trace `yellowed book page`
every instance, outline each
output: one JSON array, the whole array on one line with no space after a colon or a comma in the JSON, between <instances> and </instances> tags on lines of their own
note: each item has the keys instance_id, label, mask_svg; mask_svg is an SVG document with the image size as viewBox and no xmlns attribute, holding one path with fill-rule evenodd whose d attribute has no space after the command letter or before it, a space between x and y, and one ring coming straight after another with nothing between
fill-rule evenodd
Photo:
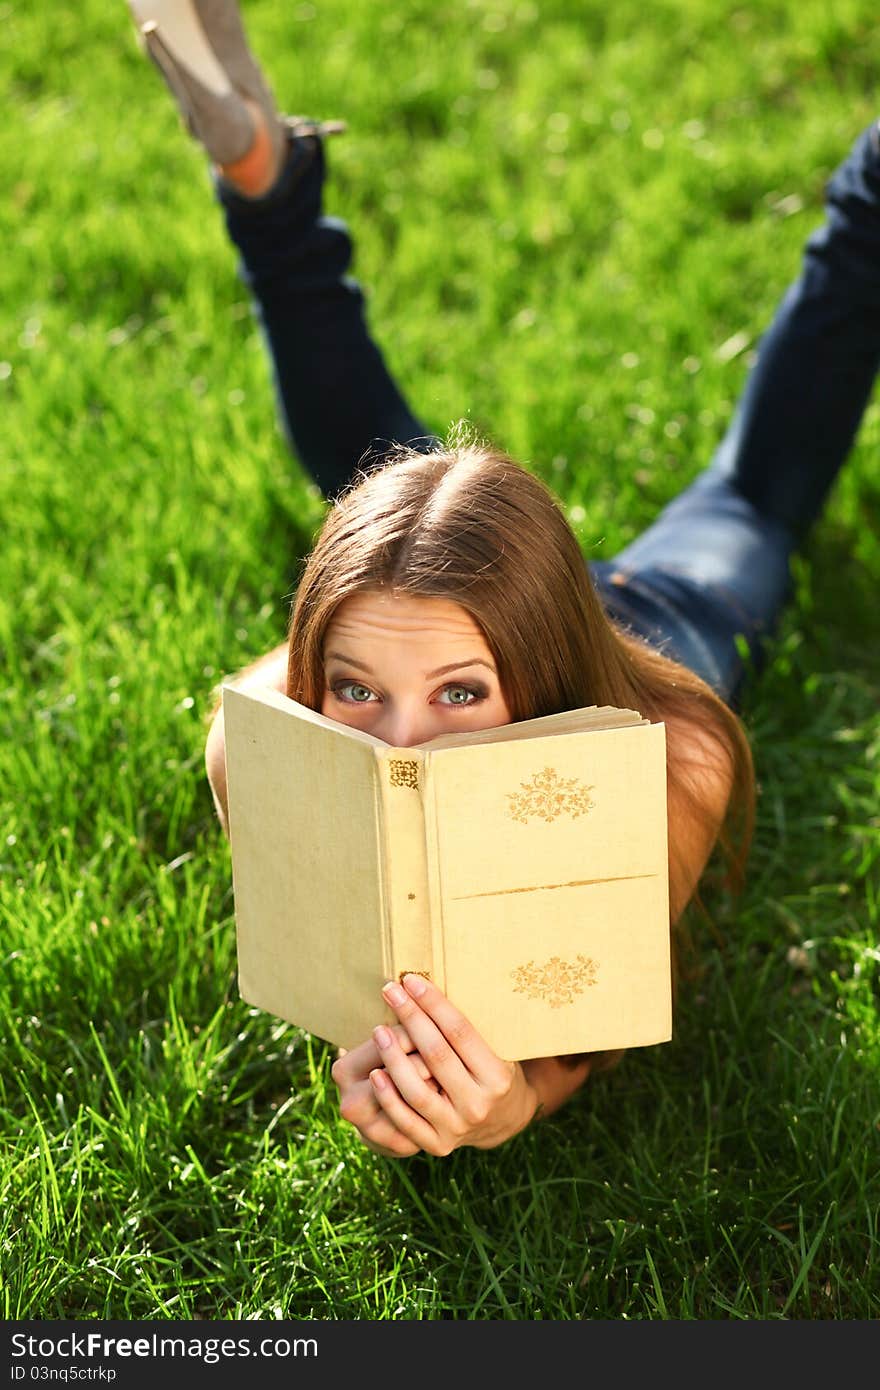
<instances>
[{"instance_id":1,"label":"yellowed book page","mask_svg":"<svg viewBox=\"0 0 880 1390\"><path fill-rule=\"evenodd\" d=\"M442 748L488 743L497 743L596 728L612 728L649 722L636 711L612 706L590 706L481 730L440 735L420 746L428 752Z\"/></svg>"},{"instance_id":2,"label":"yellowed book page","mask_svg":"<svg viewBox=\"0 0 880 1390\"><path fill-rule=\"evenodd\" d=\"M471 748L444 749L430 756L429 771L438 849L432 863L443 944L443 988L499 1054L510 1060L668 1041L672 1028L664 725L647 724Z\"/></svg>"},{"instance_id":3,"label":"yellowed book page","mask_svg":"<svg viewBox=\"0 0 880 1390\"><path fill-rule=\"evenodd\" d=\"M293 703L274 691L223 691L232 861L240 992L243 999L330 1042L349 1048L367 1039L376 1023L392 1018L379 993L387 975L384 904L378 836L374 740L351 739L322 722L291 716Z\"/></svg>"}]
</instances>

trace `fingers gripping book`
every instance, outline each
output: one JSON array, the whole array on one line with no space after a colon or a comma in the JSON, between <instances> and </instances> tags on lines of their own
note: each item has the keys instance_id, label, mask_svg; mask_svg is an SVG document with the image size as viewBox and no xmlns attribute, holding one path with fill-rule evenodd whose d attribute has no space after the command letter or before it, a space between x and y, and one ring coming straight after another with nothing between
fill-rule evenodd
<instances>
[{"instance_id":1,"label":"fingers gripping book","mask_svg":"<svg viewBox=\"0 0 880 1390\"><path fill-rule=\"evenodd\" d=\"M509 1060L654 1044L671 1038L672 1022L667 836L665 727L628 710L596 706L469 733L443 735L417 747L396 748L268 690L223 689L230 833L240 995L243 999L336 1045L349 1048L363 1042L377 1023L396 1021L379 995L384 981L417 971L436 983L499 1055Z\"/></svg>"}]
</instances>

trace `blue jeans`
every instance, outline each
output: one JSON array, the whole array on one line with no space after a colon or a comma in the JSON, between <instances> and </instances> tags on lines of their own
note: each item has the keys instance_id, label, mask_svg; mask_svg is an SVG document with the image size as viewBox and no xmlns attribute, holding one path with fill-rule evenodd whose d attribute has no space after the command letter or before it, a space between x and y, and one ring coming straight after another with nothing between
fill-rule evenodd
<instances>
[{"instance_id":1,"label":"blue jeans","mask_svg":"<svg viewBox=\"0 0 880 1390\"><path fill-rule=\"evenodd\" d=\"M734 417L710 464L639 537L613 559L588 565L608 616L698 673L733 708L737 708L748 667L757 672L790 591L790 557L814 523L854 439L880 363L880 139L874 125L864 132L826 187L826 222L807 240L801 273L785 295L765 336ZM345 223L323 214L324 149L318 138L292 138L288 166L265 198L246 201L220 182L216 188L270 354L281 421L288 443L327 499L344 489L367 450L380 461L393 440L429 450L434 438L410 410L368 331L361 288L347 273L353 248ZM736 639L745 638L746 661Z\"/></svg>"}]
</instances>

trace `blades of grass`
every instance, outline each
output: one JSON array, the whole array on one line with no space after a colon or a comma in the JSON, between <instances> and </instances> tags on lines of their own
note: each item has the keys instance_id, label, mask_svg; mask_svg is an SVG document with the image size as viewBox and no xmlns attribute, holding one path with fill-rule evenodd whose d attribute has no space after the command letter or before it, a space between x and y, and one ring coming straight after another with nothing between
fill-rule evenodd
<instances>
[{"instance_id":1,"label":"blades of grass","mask_svg":"<svg viewBox=\"0 0 880 1390\"><path fill-rule=\"evenodd\" d=\"M473 1242L480 1263L499 1302L509 1319L515 1320L516 1314L504 1292L488 1252L489 1236L477 1226L472 1217L466 1201L461 1201L461 1194L454 1179L452 1179L452 1191L460 1204L461 1219ZM485 1299L473 1308L474 1315Z\"/></svg>"},{"instance_id":2,"label":"blades of grass","mask_svg":"<svg viewBox=\"0 0 880 1390\"><path fill-rule=\"evenodd\" d=\"M833 1202L827 1210L819 1230L813 1239L808 1250L804 1251L805 1236L804 1227L804 1213L802 1205L798 1209L799 1235L799 1243L802 1257L800 1269L791 1290L781 1311L781 1316L786 1318L800 1291L806 1283L811 1268L824 1236L831 1215L835 1205Z\"/></svg>"},{"instance_id":3,"label":"blades of grass","mask_svg":"<svg viewBox=\"0 0 880 1390\"><path fill-rule=\"evenodd\" d=\"M89 1031L105 1072L119 1114L124 1126L127 1130L131 1123L131 1113L129 1105L124 1098L116 1075L103 1044L94 1025L93 1021L89 1020Z\"/></svg>"},{"instance_id":4,"label":"blades of grass","mask_svg":"<svg viewBox=\"0 0 880 1390\"><path fill-rule=\"evenodd\" d=\"M665 1319L669 1317L668 1309L659 1276L652 1256L650 1251L646 1246L645 1253L645 1257L648 1267L653 1285L658 1307L662 1317Z\"/></svg>"},{"instance_id":5,"label":"blades of grass","mask_svg":"<svg viewBox=\"0 0 880 1390\"><path fill-rule=\"evenodd\" d=\"M40 1209L41 1217L40 1230L45 1239L49 1234L51 1228L61 1222L63 1206L56 1168L43 1122L33 1098L28 1093L27 1100L33 1114L41 1158ZM52 1210L52 1221L49 1212L50 1202Z\"/></svg>"},{"instance_id":6,"label":"blades of grass","mask_svg":"<svg viewBox=\"0 0 880 1390\"><path fill-rule=\"evenodd\" d=\"M430 1222L432 1218L420 1194L413 1183L408 1173L405 1165L401 1163L396 1166L395 1174L416 1208L426 1221Z\"/></svg>"}]
</instances>

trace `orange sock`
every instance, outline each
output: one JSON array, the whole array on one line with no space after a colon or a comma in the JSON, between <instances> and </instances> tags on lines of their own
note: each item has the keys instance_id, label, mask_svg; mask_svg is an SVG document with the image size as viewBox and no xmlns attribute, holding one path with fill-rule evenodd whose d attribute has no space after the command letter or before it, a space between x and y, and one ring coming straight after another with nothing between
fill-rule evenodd
<instances>
[{"instance_id":1,"label":"orange sock","mask_svg":"<svg viewBox=\"0 0 880 1390\"><path fill-rule=\"evenodd\" d=\"M223 177L246 197L257 197L267 192L277 178L278 172L274 150L264 120L259 116L256 120L256 132L254 142L247 154L230 164L219 166Z\"/></svg>"}]
</instances>

